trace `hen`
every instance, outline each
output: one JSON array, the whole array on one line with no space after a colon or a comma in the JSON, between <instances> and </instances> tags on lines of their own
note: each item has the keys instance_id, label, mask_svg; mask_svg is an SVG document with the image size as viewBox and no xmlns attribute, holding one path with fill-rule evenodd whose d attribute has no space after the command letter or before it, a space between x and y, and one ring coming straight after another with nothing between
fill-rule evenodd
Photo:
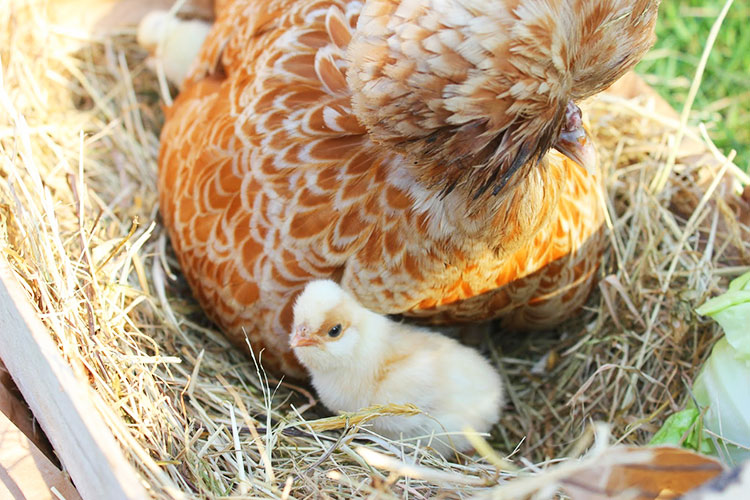
<instances>
[{"instance_id":1,"label":"hen","mask_svg":"<svg viewBox=\"0 0 750 500\"><path fill-rule=\"evenodd\" d=\"M432 322L463 322L503 317L506 327L538 328L556 324L579 309L590 290L603 244L599 167L574 103L602 90L633 66L651 45L659 0L320 0L217 0L217 18L166 120L161 139L159 183L161 210L182 269L202 306L237 344L263 350L265 366L296 376L305 376L287 343L295 298L309 280L329 277L340 284L367 308L380 313L425 317Z\"/></svg>"},{"instance_id":2,"label":"hen","mask_svg":"<svg viewBox=\"0 0 750 500\"><path fill-rule=\"evenodd\" d=\"M478 353L450 338L416 327L397 323L364 308L331 280L318 280L309 283L296 300L290 345L297 357L310 372L313 385L323 403L333 411L356 411L373 405L400 404L414 404L424 412L419 415L378 417L372 422L374 430L388 437L420 439L444 456L453 450L466 451L472 447L462 432L467 428L486 433L499 419L503 398L502 380L491 364Z\"/></svg>"}]
</instances>

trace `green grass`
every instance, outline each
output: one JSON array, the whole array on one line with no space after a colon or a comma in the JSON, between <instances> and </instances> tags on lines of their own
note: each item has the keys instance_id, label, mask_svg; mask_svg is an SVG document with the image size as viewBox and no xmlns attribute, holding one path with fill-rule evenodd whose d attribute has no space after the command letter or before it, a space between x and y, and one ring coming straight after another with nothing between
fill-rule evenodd
<instances>
[{"instance_id":1,"label":"green grass","mask_svg":"<svg viewBox=\"0 0 750 500\"><path fill-rule=\"evenodd\" d=\"M732 149L738 150L735 162L746 170L750 170L750 0L735 0L724 22L709 59L690 119L692 125L702 122L706 125L712 139L720 149L727 153ZM660 15L657 26L658 39L653 49L637 67L637 71L676 109L681 112L711 27L724 4L724 0L663 0L660 9Z\"/></svg>"}]
</instances>

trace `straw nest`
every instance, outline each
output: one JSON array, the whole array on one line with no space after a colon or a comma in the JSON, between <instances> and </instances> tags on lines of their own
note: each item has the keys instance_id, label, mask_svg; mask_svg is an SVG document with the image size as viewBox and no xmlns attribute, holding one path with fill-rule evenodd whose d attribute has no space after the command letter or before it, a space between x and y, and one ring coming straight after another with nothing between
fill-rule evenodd
<instances>
[{"instance_id":1,"label":"straw nest","mask_svg":"<svg viewBox=\"0 0 750 500\"><path fill-rule=\"evenodd\" d=\"M609 422L612 442L644 444L667 416L687 403L691 383L719 332L714 325L696 316L694 308L719 291L750 262L747 203L740 194L748 179L701 135L680 127L678 119L655 112L647 101L603 95L588 103L588 112L607 174L606 191L610 243L601 267L601 281L579 318L547 333L522 336L483 335L480 348L496 363L508 385L510 401L500 424L478 449L484 453L455 464L415 451L413 446L381 439L358 425L363 415L329 419L310 391L277 380L229 345L204 316L190 296L160 224L155 186L159 131L163 119L159 87L131 33L76 41L78 49L71 52L71 37L47 24L43 9L10 3L0 8L0 173L0 246L66 359L100 396L98 407L153 497L246 495L277 497L393 497L466 496L477 493L519 494L549 487L556 462L581 456L590 446L595 422Z\"/></svg>"}]
</instances>

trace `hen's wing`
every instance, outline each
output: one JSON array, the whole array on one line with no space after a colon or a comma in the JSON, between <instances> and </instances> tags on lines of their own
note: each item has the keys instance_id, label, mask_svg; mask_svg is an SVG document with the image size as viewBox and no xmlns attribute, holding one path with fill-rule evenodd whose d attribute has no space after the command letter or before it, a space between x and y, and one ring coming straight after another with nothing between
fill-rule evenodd
<instances>
[{"instance_id":1,"label":"hen's wing","mask_svg":"<svg viewBox=\"0 0 750 500\"><path fill-rule=\"evenodd\" d=\"M268 347L273 355L288 352L286 327L290 324L293 297L310 278L333 275L369 236L379 215L389 212L380 206L384 165L390 158L374 153L362 127L352 115L344 75L344 53L354 19L343 2L280 2L235 2L224 7L201 53L201 60L170 111L162 135L159 182L162 211L182 267L198 299L212 317L241 343L246 332L253 347ZM288 353L278 367L298 373L293 357Z\"/></svg>"}]
</instances>

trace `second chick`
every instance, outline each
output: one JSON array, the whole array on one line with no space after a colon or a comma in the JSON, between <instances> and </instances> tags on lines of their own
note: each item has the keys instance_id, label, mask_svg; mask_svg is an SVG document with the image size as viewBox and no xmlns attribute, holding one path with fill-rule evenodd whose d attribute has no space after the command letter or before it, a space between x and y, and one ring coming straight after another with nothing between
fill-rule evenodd
<instances>
[{"instance_id":1,"label":"second chick","mask_svg":"<svg viewBox=\"0 0 750 500\"><path fill-rule=\"evenodd\" d=\"M321 401L332 411L354 411L376 404L414 404L425 413L414 416L395 416L379 417L373 421L373 430L389 438L419 438L443 455L453 450L466 451L472 447L462 433L467 426L479 432L487 432L498 421L503 401L503 385L499 375L487 360L478 353L452 339L428 330L395 322L365 308L332 280L311 281L297 299L294 309L294 324L289 343L299 361L306 367Z\"/></svg>"}]
</instances>

